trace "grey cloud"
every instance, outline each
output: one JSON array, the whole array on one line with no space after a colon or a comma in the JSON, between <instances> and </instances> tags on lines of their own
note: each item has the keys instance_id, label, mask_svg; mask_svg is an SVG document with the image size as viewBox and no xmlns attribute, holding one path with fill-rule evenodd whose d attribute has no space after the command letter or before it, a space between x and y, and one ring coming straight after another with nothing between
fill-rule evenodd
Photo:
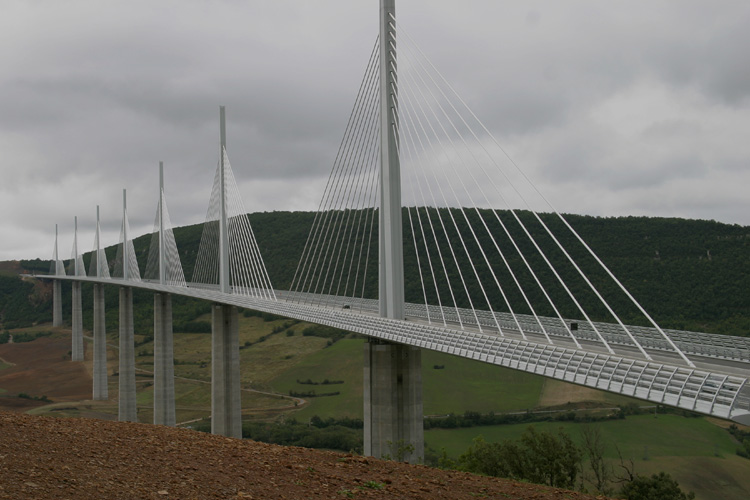
<instances>
[{"instance_id":1,"label":"grey cloud","mask_svg":"<svg viewBox=\"0 0 750 500\"><path fill-rule=\"evenodd\" d=\"M96 204L100 204L109 236L119 234L122 188L128 188L131 227L149 232L154 217L158 160L165 160L168 204L175 225L199 223L205 214L218 152L218 105L227 105L229 155L248 210L315 209L319 194L312 191L324 181L335 157L377 30L377 3L343 1L210 2L188 1L176 4L135 1L121 4L80 0L71 2L3 3L0 7L0 118L1 226L20 240L0 247L0 259L50 255L55 221L70 227L76 213L89 232ZM563 211L614 215L632 213L674 214L749 223L747 202L737 190L746 180L750 157L747 142L737 139L749 125L750 75L743 51L749 46L750 7L741 2L668 1L650 5L630 2L543 1L532 4L476 1L457 10L452 2L418 0L398 3L399 25L411 35L518 162ZM591 117L624 94L637 103L650 85L675 93L673 107L685 113L665 116L649 109L634 133L626 109L611 115ZM33 195L39 203L24 207Z\"/></svg>"}]
</instances>

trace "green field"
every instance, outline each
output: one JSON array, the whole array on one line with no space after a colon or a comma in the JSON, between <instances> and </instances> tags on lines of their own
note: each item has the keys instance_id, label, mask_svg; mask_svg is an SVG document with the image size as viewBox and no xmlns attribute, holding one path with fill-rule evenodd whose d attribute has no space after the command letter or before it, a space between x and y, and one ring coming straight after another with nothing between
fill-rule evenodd
<instances>
[{"instance_id":1,"label":"green field","mask_svg":"<svg viewBox=\"0 0 750 500\"><path fill-rule=\"evenodd\" d=\"M605 453L608 458L617 458L616 444L623 456L636 459L649 459L662 456L719 456L735 455L736 447L729 433L702 418L688 417L666 414L655 417L651 415L628 416L626 419L606 421L589 424L599 427L604 441L611 444ZM456 458L468 448L475 437L481 435L489 442L497 442L509 439L517 439L529 425L541 430L556 432L561 428L579 443L583 424L570 422L538 422L532 424L519 424L452 429L434 429L425 431L425 439L429 446L436 450L445 449L449 457Z\"/></svg>"},{"instance_id":2,"label":"green field","mask_svg":"<svg viewBox=\"0 0 750 500\"><path fill-rule=\"evenodd\" d=\"M538 406L544 378L526 373L437 352L424 350L422 357L424 411L426 415L443 415L451 413L461 414L468 410L486 413L493 411L497 413L534 408ZM435 365L444 368L434 369Z\"/></svg>"},{"instance_id":3,"label":"green field","mask_svg":"<svg viewBox=\"0 0 750 500\"><path fill-rule=\"evenodd\" d=\"M308 355L269 382L276 391L287 394L290 390L297 392L307 392L314 390L318 393L340 392L339 396L305 397L309 405L295 413L295 418L304 420L316 415L322 417L351 417L362 418L363 410L363 397L362 386L363 374L362 363L363 341L359 339L345 339L337 342L331 346ZM318 385L298 384L297 379L304 381L310 379L315 382L332 381L343 381L343 384ZM296 337L291 341L297 341Z\"/></svg>"}]
</instances>

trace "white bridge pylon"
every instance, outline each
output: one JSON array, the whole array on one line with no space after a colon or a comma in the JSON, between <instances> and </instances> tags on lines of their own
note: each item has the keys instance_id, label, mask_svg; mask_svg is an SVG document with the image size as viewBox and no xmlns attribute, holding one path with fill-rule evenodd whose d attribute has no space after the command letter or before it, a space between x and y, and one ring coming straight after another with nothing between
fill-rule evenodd
<instances>
[{"instance_id":1,"label":"white bridge pylon","mask_svg":"<svg viewBox=\"0 0 750 500\"><path fill-rule=\"evenodd\" d=\"M460 329L473 328L503 335L514 330L526 339L522 318L534 318L535 328L551 346L557 342L549 329L567 332L568 340L581 349L576 332L580 322L609 354L616 354L598 323L605 317L649 361L652 357L623 317L641 320L654 328L663 343L693 369L694 364L670 339L561 214L557 212L505 152L491 134L399 24L398 67L396 63L396 17L390 13L386 43L379 39L368 63L357 98L291 287L299 302L325 305L329 297L343 295L353 299L383 298L383 289L369 263L388 259L381 254L389 245L376 246L373 236L383 229L383 178L393 185L395 176L379 177L377 172L389 151L380 148L385 132L395 137L396 162L400 164L399 182L389 190L402 194L404 267L412 272L406 291L406 302L423 302L429 323L446 325L457 319ZM386 77L394 105L384 107L381 80ZM390 72L378 72L378 64L385 56L384 49L389 53ZM387 109L390 128L379 127ZM581 317L571 324L566 318Z\"/></svg>"},{"instance_id":2,"label":"white bridge pylon","mask_svg":"<svg viewBox=\"0 0 750 500\"><path fill-rule=\"evenodd\" d=\"M186 282L178 251L168 210L164 188L164 171L163 162L159 162L159 177L160 181L159 196L154 225L144 277L147 280L177 286L186 286Z\"/></svg>"},{"instance_id":3,"label":"white bridge pylon","mask_svg":"<svg viewBox=\"0 0 750 500\"><path fill-rule=\"evenodd\" d=\"M221 106L221 135L219 159L215 175L201 240L193 274L192 285L215 286L228 293L236 293L275 300L275 294L237 186L225 146L224 106Z\"/></svg>"},{"instance_id":4,"label":"white bridge pylon","mask_svg":"<svg viewBox=\"0 0 750 500\"><path fill-rule=\"evenodd\" d=\"M126 190L123 188L123 215L120 234L120 242L117 248L117 254L114 265L113 277L122 279L126 281L141 281L140 271L130 231L126 195Z\"/></svg>"}]
</instances>

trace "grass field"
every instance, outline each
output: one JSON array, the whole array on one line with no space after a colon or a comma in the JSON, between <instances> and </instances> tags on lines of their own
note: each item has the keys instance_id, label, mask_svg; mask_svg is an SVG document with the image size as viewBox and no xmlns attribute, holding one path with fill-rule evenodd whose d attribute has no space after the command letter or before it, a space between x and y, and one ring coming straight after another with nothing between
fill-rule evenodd
<instances>
[{"instance_id":1,"label":"grass field","mask_svg":"<svg viewBox=\"0 0 750 500\"><path fill-rule=\"evenodd\" d=\"M340 395L323 397L305 398L309 403L306 407L296 412L295 418L305 420L316 415L323 417L349 417L362 418L363 410L363 399L362 384L363 376L362 363L363 341L359 339L343 339L328 347L309 354L292 366L270 381L270 385L278 392L287 393L291 390L298 392L306 392L314 390L318 393L339 391ZM328 381L343 381L343 384L320 385L297 384L297 379L305 381L309 379L317 382ZM313 337L299 337L304 339Z\"/></svg>"},{"instance_id":2,"label":"grass field","mask_svg":"<svg viewBox=\"0 0 750 500\"><path fill-rule=\"evenodd\" d=\"M422 356L423 388L424 410L426 415L443 415L451 413L461 414L468 410L484 413L530 409L537 407L544 379L527 373L432 351L424 350ZM434 369L435 365L444 368Z\"/></svg>"},{"instance_id":3,"label":"grass field","mask_svg":"<svg viewBox=\"0 0 750 500\"><path fill-rule=\"evenodd\" d=\"M609 458L617 458L616 444L624 457L642 460L663 456L726 456L735 454L736 446L729 433L702 418L692 418L666 414L655 417L651 415L628 416L626 419L606 421L590 424L600 428L604 441L610 444L605 455ZM538 422L532 424L520 424L452 429L433 429L425 432L425 439L431 448L438 450L444 447L449 457L456 458L468 448L475 437L481 435L489 442L498 442L509 439L517 439L529 425L534 425L536 429L554 432L563 428L575 441L580 442L582 424L570 422Z\"/></svg>"}]
</instances>

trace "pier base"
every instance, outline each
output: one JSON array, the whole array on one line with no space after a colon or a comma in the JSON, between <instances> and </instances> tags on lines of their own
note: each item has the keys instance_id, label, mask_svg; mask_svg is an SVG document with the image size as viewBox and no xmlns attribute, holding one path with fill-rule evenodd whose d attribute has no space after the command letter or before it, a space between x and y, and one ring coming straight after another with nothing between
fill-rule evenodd
<instances>
[{"instance_id":1,"label":"pier base","mask_svg":"<svg viewBox=\"0 0 750 500\"><path fill-rule=\"evenodd\" d=\"M154 296L154 425L176 426L175 401L174 374L173 337L172 308L171 294L157 293Z\"/></svg>"},{"instance_id":2,"label":"pier base","mask_svg":"<svg viewBox=\"0 0 750 500\"><path fill-rule=\"evenodd\" d=\"M364 346L364 454L378 458L386 458L413 463L421 463L424 458L424 441L421 366L421 350L415 347L369 339Z\"/></svg>"},{"instance_id":3,"label":"pier base","mask_svg":"<svg viewBox=\"0 0 750 500\"><path fill-rule=\"evenodd\" d=\"M119 402L118 421L137 422L135 367L134 338L133 309L133 301L132 288L126 287L121 287L119 297Z\"/></svg>"},{"instance_id":4,"label":"pier base","mask_svg":"<svg viewBox=\"0 0 750 500\"><path fill-rule=\"evenodd\" d=\"M212 414L211 423L212 433L229 437L242 438L239 355L238 316L238 311L236 307L227 305L216 304L212 305Z\"/></svg>"}]
</instances>

